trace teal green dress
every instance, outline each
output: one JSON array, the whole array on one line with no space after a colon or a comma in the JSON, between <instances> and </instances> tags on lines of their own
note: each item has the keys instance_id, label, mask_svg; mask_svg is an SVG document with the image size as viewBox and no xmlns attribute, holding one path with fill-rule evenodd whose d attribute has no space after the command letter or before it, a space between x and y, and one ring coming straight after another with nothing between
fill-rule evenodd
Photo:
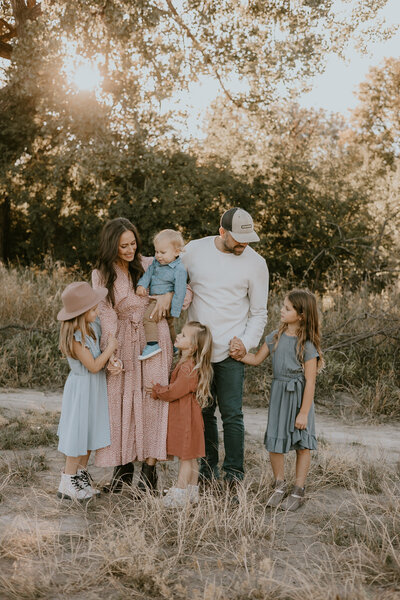
<instances>
[{"instance_id":1,"label":"teal green dress","mask_svg":"<svg viewBox=\"0 0 400 600\"><path fill-rule=\"evenodd\" d=\"M68 362L71 369L64 387L61 414L58 430L59 443L58 450L68 456L75 457L85 455L90 450L96 450L110 445L110 431L106 377L103 369L96 373L90 373L79 360L67 357ZM85 345L96 359L101 353L100 347L101 327L98 317L91 325L96 337L95 339L89 336L85 336ZM75 331L74 336L75 340L80 342L82 338L81 331Z\"/></svg>"},{"instance_id":2,"label":"teal green dress","mask_svg":"<svg viewBox=\"0 0 400 600\"><path fill-rule=\"evenodd\" d=\"M305 384L304 371L301 364L296 355L297 337L288 336L284 332L280 338L277 348L275 350L274 331L264 338L269 348L272 360L273 378L271 388L267 430L265 436L264 441L267 451L277 453L286 453L293 449L308 449L313 450L317 449L317 443L315 431L314 401L308 415L307 429L303 430L295 428L295 421L301 407ZM305 345L304 362L319 356L315 346L308 340Z\"/></svg>"}]
</instances>

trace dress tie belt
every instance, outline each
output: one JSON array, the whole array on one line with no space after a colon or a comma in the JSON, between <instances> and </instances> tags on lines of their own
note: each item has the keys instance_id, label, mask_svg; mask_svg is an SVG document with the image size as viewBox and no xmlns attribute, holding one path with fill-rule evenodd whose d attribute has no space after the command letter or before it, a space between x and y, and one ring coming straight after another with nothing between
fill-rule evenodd
<instances>
[{"instance_id":1,"label":"dress tie belt","mask_svg":"<svg viewBox=\"0 0 400 600\"><path fill-rule=\"evenodd\" d=\"M286 377L283 376L272 378L277 381L281 381L286 383L285 389L289 393L290 411L290 432L293 433L295 429L295 423L298 411L301 407L302 402L303 388L305 381L304 376L292 377Z\"/></svg>"},{"instance_id":2,"label":"dress tie belt","mask_svg":"<svg viewBox=\"0 0 400 600\"><path fill-rule=\"evenodd\" d=\"M121 340L122 344L119 354L124 366L125 372L128 372L137 370L137 360L132 360L131 353L136 351L134 347L137 342L138 345L140 341L139 334L139 326L141 325L141 321L139 321L131 315L123 315L118 315L118 320L125 325L124 339Z\"/></svg>"}]
</instances>

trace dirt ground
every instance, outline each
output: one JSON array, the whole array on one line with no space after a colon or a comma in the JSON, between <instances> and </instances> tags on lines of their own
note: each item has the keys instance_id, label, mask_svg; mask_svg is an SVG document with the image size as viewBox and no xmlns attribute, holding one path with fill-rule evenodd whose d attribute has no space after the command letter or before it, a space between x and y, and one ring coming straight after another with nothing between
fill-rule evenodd
<instances>
[{"instance_id":1,"label":"dirt ground","mask_svg":"<svg viewBox=\"0 0 400 600\"><path fill-rule=\"evenodd\" d=\"M339 419L319 412L317 407L316 412L316 426L318 438L342 447L352 447L357 446L362 447L367 454L372 457L384 456L391 462L395 463L400 460L400 425L396 424L392 426L385 424L371 425L360 422L354 417ZM33 390L0 390L0 409L4 408L17 413L22 410L28 410L49 412L60 411L62 397L62 393L49 393ZM267 409L255 408L244 406L244 417L246 434L259 441L263 441L267 420ZM222 432L222 423L219 421L219 428Z\"/></svg>"},{"instance_id":2,"label":"dirt ground","mask_svg":"<svg viewBox=\"0 0 400 600\"><path fill-rule=\"evenodd\" d=\"M34 565L40 556L47 561L44 540L59 540L63 537L83 536L82 532L94 531L96 515L100 510L110 518L117 512L112 497L104 497L95 511L77 510L60 504L55 495L64 458L57 451L53 443L52 447L6 450L2 452L2 461L13 465L16 470L21 466L18 486L10 486L11 495L0 492L0 544L3 560L0 556L0 573L4 569L0 587L0 598L74 598L81 600L88 598L123 598L131 596L105 587L104 592L60 593L47 596L45 591L41 593L39 584L24 587L15 573L16 564ZM337 539L347 538L341 522L355 523L359 517L354 491L326 484L326 476L324 486L310 486L309 495L310 501L296 514L274 514L262 522L268 529L268 548L273 544L273 559L267 554L258 567L245 565L242 571L235 565L229 573L229 565L214 571L217 560L199 559L197 563L198 576L190 575L193 586L200 590L198 598L224 599L223 587L244 585L243 578L250 581L257 569L274 570L274 577L288 578L287 569L296 556L304 556L315 566L331 549L327 538L334 536L336 549ZM339 481L342 459L343 471L350 468L346 457L351 457L352 463L366 459L398 469L400 462L400 438L398 426L372 425L341 420L319 413L317 408L316 425L320 446L329 448L328 461L337 456L337 462L331 470ZM12 416L23 413L49 419L54 424L61 405L61 393L47 393L31 390L1 390L0 395L0 427L7 425ZM263 499L262 484L251 481L252 468L257 468L264 454L262 443L267 420L267 409L245 407L244 411L249 478L246 493ZM335 596L338 600L348 600L370 598L400 598L400 588L391 586L388 593L377 594ZM159 466L160 487L169 483L171 472L176 470L176 463ZM91 472L97 482L107 481L111 470L90 466ZM170 597L156 594L142 593L131 597L147 598ZM298 586L298 573L293 571L293 586ZM310 598L316 597L311 584L307 584ZM24 551L35 557L29 563L24 558ZM371 506L379 500L379 494L371 497ZM260 529L261 543L266 545L267 539ZM176 592L176 598L196 596ZM235 598L254 597L241 592ZM7 593L7 580L14 583ZM244 547L237 550L237 554L248 551ZM327 467L321 463L318 468L320 472ZM370 488L375 485L372 471ZM248 554L256 562L256 554ZM119 509L124 501L120 499L118 505ZM267 598L262 594L253 598ZM41 459L47 464L41 468ZM370 502L364 493L364 502ZM242 536L244 546L247 537ZM335 597L327 593L326 598ZM285 598L292 598L289 592Z\"/></svg>"}]
</instances>

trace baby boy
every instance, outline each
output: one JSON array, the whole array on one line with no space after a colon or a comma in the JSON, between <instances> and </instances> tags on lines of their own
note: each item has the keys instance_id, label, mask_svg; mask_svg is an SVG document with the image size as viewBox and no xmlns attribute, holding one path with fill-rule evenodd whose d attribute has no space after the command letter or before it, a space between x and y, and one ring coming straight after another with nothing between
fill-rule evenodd
<instances>
[{"instance_id":1,"label":"baby boy","mask_svg":"<svg viewBox=\"0 0 400 600\"><path fill-rule=\"evenodd\" d=\"M136 293L141 296L145 296L148 287L150 296L162 295L168 292L173 292L170 314L167 318L172 341L175 341L174 317L179 317L186 292L187 273L179 256L185 244L181 233L170 229L166 229L159 232L154 238L155 258L143 276L139 279ZM158 342L158 335L157 324L151 320L150 316L154 309L155 299L150 299L150 303L146 310L143 321L147 344L138 360L144 360L162 351Z\"/></svg>"}]
</instances>

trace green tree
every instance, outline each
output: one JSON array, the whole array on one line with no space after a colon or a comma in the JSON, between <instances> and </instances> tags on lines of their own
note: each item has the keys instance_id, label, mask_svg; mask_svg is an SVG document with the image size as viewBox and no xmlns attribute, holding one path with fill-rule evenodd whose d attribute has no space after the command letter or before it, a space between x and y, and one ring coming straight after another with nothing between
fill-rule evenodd
<instances>
[{"instance_id":1,"label":"green tree","mask_svg":"<svg viewBox=\"0 0 400 600\"><path fill-rule=\"evenodd\" d=\"M368 173L361 169L358 155L341 140L348 127L341 117L329 117L321 111L305 110L294 104L278 104L265 111L251 113L229 107L220 99L210 113L203 148L204 155L215 164L231 169L236 175L246 179L252 186L253 212L260 227L263 250L273 272L282 275L291 274L295 281L304 280L314 287L323 286L328 274L340 274L351 284L355 284L382 267L382 256L375 252L375 223L371 216L372 190ZM385 235L381 242L387 249L390 239Z\"/></svg>"},{"instance_id":2,"label":"green tree","mask_svg":"<svg viewBox=\"0 0 400 600\"><path fill-rule=\"evenodd\" d=\"M399 142L400 136L400 58L386 58L381 66L370 68L365 81L360 84L358 94L359 103L352 112L353 142L365 146L368 150L371 159L381 159L384 164L396 169L395 162L400 154Z\"/></svg>"},{"instance_id":3,"label":"green tree","mask_svg":"<svg viewBox=\"0 0 400 600\"><path fill-rule=\"evenodd\" d=\"M162 114L160 103L185 88L202 74L214 76L233 105L254 109L258 106L267 106L279 93L282 80L290 90L301 86L316 72L322 69L328 51L340 52L353 34L361 29L365 20L376 16L387 0L357 0L358 10L346 19L338 19L330 0L282 0L278 2L218 0L211 2L188 0L175 5L171 0L95 0L57 1L45 4L42 9L32 0L14 0L1 2L2 16L0 38L2 56L11 60L0 96L0 131L0 188L3 207L10 207L13 247L3 243L3 256L21 254L28 260L36 260L64 244L68 261L73 261L91 223L95 229L127 199L139 210L138 198L146 198L152 174L173 156L179 156L168 114ZM100 82L94 90L84 93L75 86L70 76L81 65L97 70ZM228 84L232 75L244 83L244 93L233 94ZM128 191L120 178L132 182ZM150 211L153 206L150 202L141 212ZM212 192L208 203L213 204L216 196ZM160 188L156 198L164 197ZM181 215L176 212L176 224Z\"/></svg>"}]
</instances>

